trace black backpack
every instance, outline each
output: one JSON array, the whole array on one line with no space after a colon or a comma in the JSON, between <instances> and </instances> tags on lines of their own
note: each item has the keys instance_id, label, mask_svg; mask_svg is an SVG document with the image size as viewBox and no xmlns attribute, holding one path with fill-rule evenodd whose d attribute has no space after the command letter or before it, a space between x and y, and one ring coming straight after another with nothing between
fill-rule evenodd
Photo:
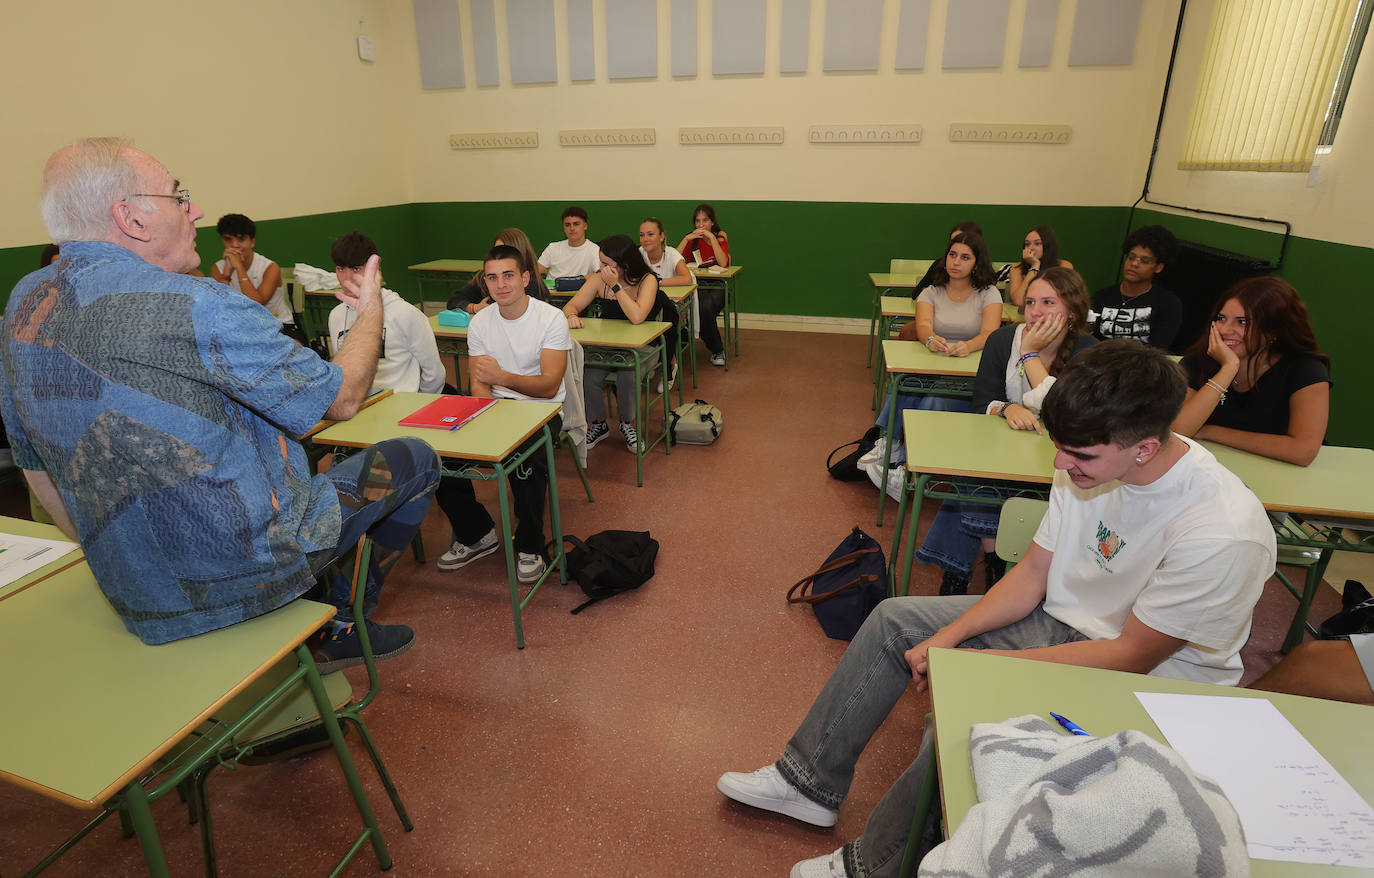
<instances>
[{"instance_id":1,"label":"black backpack","mask_svg":"<svg viewBox=\"0 0 1374 878\"><path fill-rule=\"evenodd\" d=\"M637 588L654 575L654 566L660 544L646 532L606 530L589 536L585 542L573 536L565 536L564 540L574 547L566 556L569 576L577 581L589 600L571 610L572 614L577 614L590 605L625 591Z\"/></svg>"}]
</instances>

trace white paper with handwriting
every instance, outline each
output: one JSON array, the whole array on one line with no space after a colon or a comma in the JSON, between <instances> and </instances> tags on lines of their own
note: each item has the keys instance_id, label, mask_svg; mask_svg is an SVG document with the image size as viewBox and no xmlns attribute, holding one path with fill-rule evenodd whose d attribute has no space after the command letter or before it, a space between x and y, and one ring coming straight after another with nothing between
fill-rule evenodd
<instances>
[{"instance_id":1,"label":"white paper with handwriting","mask_svg":"<svg viewBox=\"0 0 1374 878\"><path fill-rule=\"evenodd\" d=\"M1374 810L1288 720L1267 699L1136 692L1137 697L1170 744L1196 772L1216 780L1240 815L1251 858L1374 868Z\"/></svg>"}]
</instances>

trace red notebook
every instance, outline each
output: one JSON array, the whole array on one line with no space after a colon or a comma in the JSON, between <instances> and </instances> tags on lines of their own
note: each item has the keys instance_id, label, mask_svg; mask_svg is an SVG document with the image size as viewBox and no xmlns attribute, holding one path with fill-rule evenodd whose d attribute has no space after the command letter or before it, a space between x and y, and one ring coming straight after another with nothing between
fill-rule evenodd
<instances>
[{"instance_id":1,"label":"red notebook","mask_svg":"<svg viewBox=\"0 0 1374 878\"><path fill-rule=\"evenodd\" d=\"M462 426L495 403L495 399L452 395L444 395L398 422L399 425L441 429L452 431Z\"/></svg>"}]
</instances>

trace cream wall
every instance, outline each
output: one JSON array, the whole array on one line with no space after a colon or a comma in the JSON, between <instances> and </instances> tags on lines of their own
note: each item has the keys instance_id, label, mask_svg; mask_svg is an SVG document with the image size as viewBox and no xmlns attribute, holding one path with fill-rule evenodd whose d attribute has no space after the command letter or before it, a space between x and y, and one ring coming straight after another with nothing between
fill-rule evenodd
<instances>
[{"instance_id":1,"label":"cream wall","mask_svg":"<svg viewBox=\"0 0 1374 878\"><path fill-rule=\"evenodd\" d=\"M1213 0L1196 0L1189 4L1150 194L1152 200L1231 213L1262 216L1291 222L1297 236L1367 247L1374 246L1374 176L1369 169L1369 156L1374 153L1374 57L1365 57L1358 64L1333 151L1321 159L1315 185L1309 187L1307 175L1286 173L1183 171L1176 169L1183 145L1214 4ZM1374 42L1365 42L1364 55L1374 55Z\"/></svg>"},{"instance_id":2,"label":"cream wall","mask_svg":"<svg viewBox=\"0 0 1374 878\"><path fill-rule=\"evenodd\" d=\"M947 1L933 1L924 72L894 72L899 3L886 2L879 73L826 74L821 71L826 0L812 1L808 73L778 74L781 0L768 0L765 69L763 76L711 76L710 35L711 1L699 3L698 76L671 78L668 0L658 0L658 79L628 81L607 79L604 47L598 45L595 83L569 82L564 2L555 1L560 83L556 85L509 85L504 3L497 2L501 86L476 89L468 0L458 0L465 31L464 55L468 88L422 91L416 64L411 75L417 200L577 199L603 197L650 198L1122 205L1138 196L1153 132L1178 5L1176 0L1145 0L1134 65L1126 67L1068 68L1067 60L1076 0L1062 1L1051 67L1022 71L1017 65L1026 0L1011 0L1003 68L988 71L940 70ZM1074 130L1070 145L1004 146L948 143L946 133L950 122L1070 123ZM809 124L912 123L925 126L921 145L810 145L805 137ZM679 125L784 125L785 144L759 147L681 146L676 142ZM560 128L655 127L658 143L653 147L563 148L556 144ZM537 149L450 151L450 133L536 129L541 144ZM604 0L593 0L598 44L603 37ZM409 19L410 4L397 4L392 11Z\"/></svg>"},{"instance_id":3,"label":"cream wall","mask_svg":"<svg viewBox=\"0 0 1374 878\"><path fill-rule=\"evenodd\" d=\"M0 247L32 244L48 240L35 210L42 165L55 147L85 135L121 134L160 158L189 188L211 224L221 213L241 211L260 219L408 202L412 194L408 98L416 77L410 4L386 0L236 0L231 5L192 0L148 0L127 4L47 0L5 4L6 48L0 59L6 93L5 136L0 139L0 202L9 208L0 215ZM355 44L361 16L364 31L377 42L378 63L360 62Z\"/></svg>"}]
</instances>

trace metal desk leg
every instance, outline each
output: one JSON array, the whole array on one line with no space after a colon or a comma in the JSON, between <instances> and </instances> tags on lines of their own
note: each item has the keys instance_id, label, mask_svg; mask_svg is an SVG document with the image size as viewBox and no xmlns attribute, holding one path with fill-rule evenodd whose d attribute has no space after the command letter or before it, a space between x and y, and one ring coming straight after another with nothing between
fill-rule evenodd
<instances>
[{"instance_id":1,"label":"metal desk leg","mask_svg":"<svg viewBox=\"0 0 1374 878\"><path fill-rule=\"evenodd\" d=\"M296 648L297 659L306 671L305 680L312 694L323 725L330 739L363 822L371 839L381 870L391 869L392 860L355 766L343 738L343 734L308 645L302 644ZM364 839L360 838L346 855L340 866L347 863Z\"/></svg>"},{"instance_id":2,"label":"metal desk leg","mask_svg":"<svg viewBox=\"0 0 1374 878\"><path fill-rule=\"evenodd\" d=\"M698 292L694 291L690 298L690 303L684 299L684 306L687 306L688 318L688 339L686 347L689 353L693 385L694 389L698 387L696 338L698 330L697 323L697 311L699 307Z\"/></svg>"},{"instance_id":3,"label":"metal desk leg","mask_svg":"<svg viewBox=\"0 0 1374 878\"><path fill-rule=\"evenodd\" d=\"M671 447L672 443L669 428L671 418L670 401L667 393L663 394L663 408L664 412L663 429L663 437L665 448L665 453L671 456ZM666 370L668 366L668 350L666 345L661 345L661 354L662 364L666 375Z\"/></svg>"},{"instance_id":4,"label":"metal desk leg","mask_svg":"<svg viewBox=\"0 0 1374 878\"><path fill-rule=\"evenodd\" d=\"M893 379L889 384L889 390L887 403L889 414L889 420L884 432L885 442L885 447L882 472L884 480L883 484L879 486L879 498L876 525L881 527L883 523L883 514L886 496L886 475L891 462L892 436L895 422L899 414L896 410L896 401L899 381Z\"/></svg>"},{"instance_id":5,"label":"metal desk leg","mask_svg":"<svg viewBox=\"0 0 1374 878\"><path fill-rule=\"evenodd\" d=\"M866 366L872 368L875 348L877 344L877 330L880 314L881 297L883 292L882 288L875 286L874 291L870 321L870 336Z\"/></svg>"},{"instance_id":6,"label":"metal desk leg","mask_svg":"<svg viewBox=\"0 0 1374 878\"><path fill-rule=\"evenodd\" d=\"M525 648L517 571L517 561L514 548L514 532L511 516L508 480L504 461L497 464L496 479L501 519L505 534L503 541L509 589L511 598L517 649Z\"/></svg>"},{"instance_id":7,"label":"metal desk leg","mask_svg":"<svg viewBox=\"0 0 1374 878\"><path fill-rule=\"evenodd\" d=\"M727 281L727 322L729 318L729 314L733 314L733 344L735 357L739 356L739 321L736 278L731 276Z\"/></svg>"},{"instance_id":8,"label":"metal desk leg","mask_svg":"<svg viewBox=\"0 0 1374 878\"><path fill-rule=\"evenodd\" d=\"M550 561L557 563L561 583L566 584L568 580L566 566L557 481L554 456L555 440L547 422L543 428L545 440L545 451L548 470L549 516L554 549Z\"/></svg>"},{"instance_id":9,"label":"metal desk leg","mask_svg":"<svg viewBox=\"0 0 1374 878\"><path fill-rule=\"evenodd\" d=\"M916 853L918 849L933 806L938 788L936 759L932 747L931 764L927 767L920 790L899 871L899 878L911 878L917 871Z\"/></svg>"},{"instance_id":10,"label":"metal desk leg","mask_svg":"<svg viewBox=\"0 0 1374 878\"><path fill-rule=\"evenodd\" d=\"M902 498L899 507L897 520L894 524L893 545L889 560L893 567L889 578L892 596L906 596L909 591L910 568L913 562L919 518L924 498L924 493L931 475L923 473L917 477L913 487L911 471L907 470L904 479ZM907 523L907 545L902 549L902 526ZM907 521L908 497L915 498L910 505L910 519ZM899 549L902 551L901 567L897 568Z\"/></svg>"}]
</instances>

